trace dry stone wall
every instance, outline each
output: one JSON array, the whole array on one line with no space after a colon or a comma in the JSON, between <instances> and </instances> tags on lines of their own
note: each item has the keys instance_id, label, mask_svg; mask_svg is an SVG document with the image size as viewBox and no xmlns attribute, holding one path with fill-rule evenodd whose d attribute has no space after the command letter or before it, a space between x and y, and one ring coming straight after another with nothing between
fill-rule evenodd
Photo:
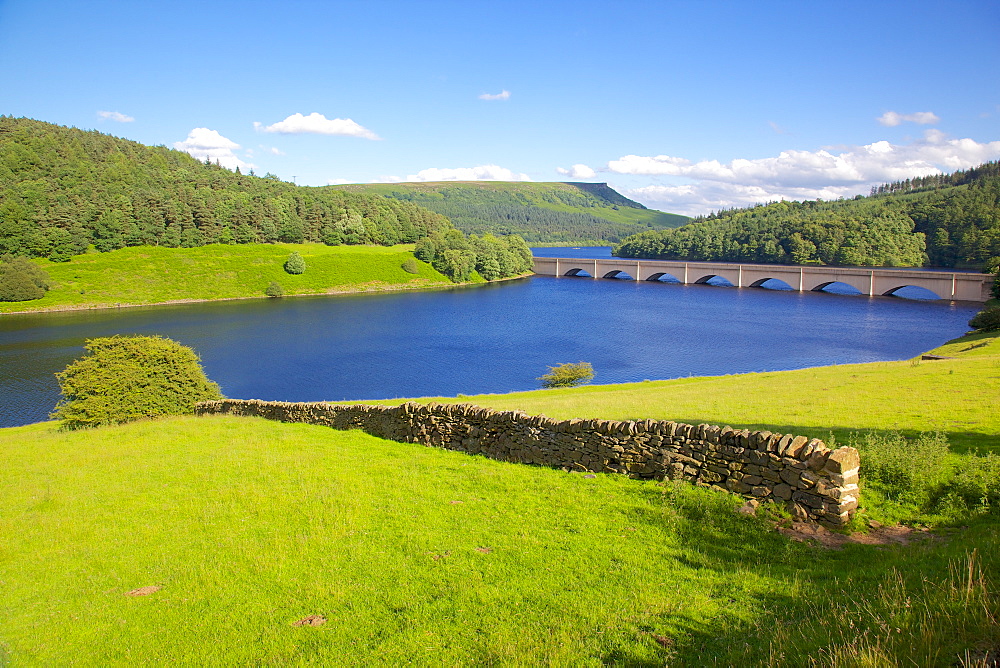
<instances>
[{"instance_id":1,"label":"dry stone wall","mask_svg":"<svg viewBox=\"0 0 1000 668\"><path fill-rule=\"evenodd\" d=\"M860 461L857 450L850 447L828 448L822 441L801 436L654 420L616 421L593 419L556 420L515 411L501 411L464 404L340 405L231 399L198 403L196 414L230 414L329 426L340 430L357 429L381 438L479 454L502 461L515 462L580 471L618 473L641 479L684 479L702 485L733 492L750 499L771 500L787 505L797 517L832 525L843 525L858 506L858 473Z\"/></svg>"}]
</instances>

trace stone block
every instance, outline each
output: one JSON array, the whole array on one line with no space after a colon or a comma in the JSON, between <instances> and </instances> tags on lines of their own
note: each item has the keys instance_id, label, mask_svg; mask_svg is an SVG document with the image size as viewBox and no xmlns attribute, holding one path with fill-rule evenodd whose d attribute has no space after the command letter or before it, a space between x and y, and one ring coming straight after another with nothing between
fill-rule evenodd
<instances>
[{"instance_id":1,"label":"stone block","mask_svg":"<svg viewBox=\"0 0 1000 668\"><path fill-rule=\"evenodd\" d=\"M773 487L773 494L776 499L785 500L791 499L792 493L792 489L788 484L780 483Z\"/></svg>"},{"instance_id":2,"label":"stone block","mask_svg":"<svg viewBox=\"0 0 1000 668\"><path fill-rule=\"evenodd\" d=\"M771 490L769 488L762 486L754 486L751 490L751 494L756 497L761 498L765 497L769 495Z\"/></svg>"},{"instance_id":3,"label":"stone block","mask_svg":"<svg viewBox=\"0 0 1000 668\"><path fill-rule=\"evenodd\" d=\"M843 474L854 469L858 469L860 465L860 457L858 452L855 448L847 446L843 446L830 453L822 469L835 474Z\"/></svg>"},{"instance_id":4,"label":"stone block","mask_svg":"<svg viewBox=\"0 0 1000 668\"><path fill-rule=\"evenodd\" d=\"M795 491L792 496L792 500L805 506L812 509L818 509L823 508L824 504L822 497L803 491Z\"/></svg>"}]
</instances>

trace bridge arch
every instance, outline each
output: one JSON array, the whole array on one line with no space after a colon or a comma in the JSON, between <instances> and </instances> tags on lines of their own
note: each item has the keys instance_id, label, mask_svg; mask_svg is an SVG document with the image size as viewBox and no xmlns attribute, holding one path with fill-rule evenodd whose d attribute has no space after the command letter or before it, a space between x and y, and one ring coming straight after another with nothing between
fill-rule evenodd
<instances>
[{"instance_id":1,"label":"bridge arch","mask_svg":"<svg viewBox=\"0 0 1000 668\"><path fill-rule=\"evenodd\" d=\"M591 274L584 269L577 267L568 270L563 273L563 276L572 277L583 277L592 278Z\"/></svg>"},{"instance_id":2,"label":"bridge arch","mask_svg":"<svg viewBox=\"0 0 1000 668\"><path fill-rule=\"evenodd\" d=\"M775 278L762 278L751 283L749 287L783 291L793 291L797 289L781 279Z\"/></svg>"},{"instance_id":3,"label":"bridge arch","mask_svg":"<svg viewBox=\"0 0 1000 668\"><path fill-rule=\"evenodd\" d=\"M925 300L938 300L943 298L934 291L926 287L909 284L904 284L882 293L882 296L890 296L904 299Z\"/></svg>"},{"instance_id":4,"label":"bridge arch","mask_svg":"<svg viewBox=\"0 0 1000 668\"><path fill-rule=\"evenodd\" d=\"M868 295L870 290L869 282L862 277L855 277L848 275L840 275L834 280L822 279L813 283L806 283L803 287L804 290L820 292L823 291L839 294L852 294L854 293L845 291L838 286L848 286L862 295ZM833 286L832 290L826 289Z\"/></svg>"},{"instance_id":5,"label":"bridge arch","mask_svg":"<svg viewBox=\"0 0 1000 668\"><path fill-rule=\"evenodd\" d=\"M867 295L867 290L862 290L853 284L841 281L828 281L819 284L811 288L810 291L817 292L826 292L831 294L848 295Z\"/></svg>"},{"instance_id":6,"label":"bridge arch","mask_svg":"<svg viewBox=\"0 0 1000 668\"><path fill-rule=\"evenodd\" d=\"M674 283L680 284L682 281L674 275L668 272L657 272L649 275L643 280L653 282Z\"/></svg>"},{"instance_id":7,"label":"bridge arch","mask_svg":"<svg viewBox=\"0 0 1000 668\"><path fill-rule=\"evenodd\" d=\"M627 280L635 280L633 276L622 270L614 269L609 271L602 276L606 279Z\"/></svg>"},{"instance_id":8,"label":"bridge arch","mask_svg":"<svg viewBox=\"0 0 1000 668\"><path fill-rule=\"evenodd\" d=\"M703 285L709 285L717 287L736 287L735 283L725 276L720 274L707 274L695 280L693 283Z\"/></svg>"}]
</instances>

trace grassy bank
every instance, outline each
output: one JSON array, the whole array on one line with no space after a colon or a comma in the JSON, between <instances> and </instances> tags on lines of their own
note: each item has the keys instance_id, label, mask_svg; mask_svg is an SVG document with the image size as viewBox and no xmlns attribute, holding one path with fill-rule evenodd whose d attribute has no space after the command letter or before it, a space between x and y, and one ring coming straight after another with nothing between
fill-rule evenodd
<instances>
[{"instance_id":1,"label":"grassy bank","mask_svg":"<svg viewBox=\"0 0 1000 668\"><path fill-rule=\"evenodd\" d=\"M762 518L738 516L736 497L683 484L640 482L609 474L588 477L372 438L363 434L235 417L171 419L82 432L58 432L51 423L0 430L5 463L0 475L0 662L15 665L395 665L776 665L948 665L998 643L996 577L1000 554L996 524L981 519L965 531L903 547L852 545L835 552L788 540ZM326 620L320 626L293 625L313 615ZM126 595L144 587L160 587L147 595Z\"/></svg>"},{"instance_id":2,"label":"grassy bank","mask_svg":"<svg viewBox=\"0 0 1000 668\"><path fill-rule=\"evenodd\" d=\"M419 288L453 284L447 278L425 263L416 261L417 274L409 273L402 268L404 262L413 259L410 246L381 247L371 246L327 246L320 244L279 244L217 245L194 248L134 247L106 253L95 253L74 257L70 262L56 263L45 260L35 261L51 276L53 288L42 299L25 302L0 302L0 313L163 303L172 301L247 298L263 298L265 290L272 281L279 283L287 295ZM300 276L284 272L283 264L293 250L305 259L307 270Z\"/></svg>"},{"instance_id":3,"label":"grassy bank","mask_svg":"<svg viewBox=\"0 0 1000 668\"><path fill-rule=\"evenodd\" d=\"M930 353L952 359L904 361L819 367L790 371L742 374L730 376L688 378L617 385L600 385L495 395L462 396L455 398L416 399L425 402L473 403L503 410L522 410L555 418L666 419L695 424L706 423L800 434L845 443L855 434L872 430L897 431L912 437L921 432L942 432L957 451L1000 452L1000 332L972 334L943 345ZM376 403L401 403L397 400Z\"/></svg>"}]
</instances>

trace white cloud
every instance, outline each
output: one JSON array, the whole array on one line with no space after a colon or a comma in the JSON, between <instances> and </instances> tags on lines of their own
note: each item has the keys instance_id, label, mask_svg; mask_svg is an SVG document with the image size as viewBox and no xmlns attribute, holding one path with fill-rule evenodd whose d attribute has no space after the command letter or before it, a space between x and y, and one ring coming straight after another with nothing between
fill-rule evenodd
<instances>
[{"instance_id":1,"label":"white cloud","mask_svg":"<svg viewBox=\"0 0 1000 668\"><path fill-rule=\"evenodd\" d=\"M626 190L626 194L650 206L669 211L695 215L722 208L786 199L833 199L868 193L872 185L967 168L1000 158L1000 141L979 143L971 139L950 139L942 132L932 129L926 131L923 139L904 145L881 141L862 146L820 149L816 151L785 151L775 157L759 159L736 159L726 165L714 160L697 162L673 156L644 156L628 155L608 163L608 170L621 174L682 178L690 183L652 185Z\"/></svg>"},{"instance_id":2,"label":"white cloud","mask_svg":"<svg viewBox=\"0 0 1000 668\"><path fill-rule=\"evenodd\" d=\"M404 179L398 179L394 177L384 177L383 182L396 182L402 180L413 182L436 181L469 181L484 180L507 181L529 181L533 180L526 174L514 172L508 169L495 165L490 164L466 168L430 168L422 170L413 175L409 175Z\"/></svg>"},{"instance_id":3,"label":"white cloud","mask_svg":"<svg viewBox=\"0 0 1000 668\"><path fill-rule=\"evenodd\" d=\"M287 154L276 147L269 147L261 144L257 146L264 151L270 154L278 156L283 156Z\"/></svg>"},{"instance_id":4,"label":"white cloud","mask_svg":"<svg viewBox=\"0 0 1000 668\"><path fill-rule=\"evenodd\" d=\"M902 114L892 111L888 111L876 120L883 126L892 127L897 126L904 122L911 122L924 125L939 123L940 119L937 115L931 112L918 112L910 114Z\"/></svg>"},{"instance_id":5,"label":"white cloud","mask_svg":"<svg viewBox=\"0 0 1000 668\"><path fill-rule=\"evenodd\" d=\"M502 90L499 94L494 94L484 93L478 96L478 99L490 101L501 101L510 99L511 93L506 90Z\"/></svg>"},{"instance_id":6,"label":"white cloud","mask_svg":"<svg viewBox=\"0 0 1000 668\"><path fill-rule=\"evenodd\" d=\"M235 155L234 151L241 146L215 131L202 127L192 129L184 141L174 143L174 148L188 153L199 160L209 159L212 163L217 161L221 166L231 169L239 167L242 171L256 166L252 164L244 162Z\"/></svg>"},{"instance_id":7,"label":"white cloud","mask_svg":"<svg viewBox=\"0 0 1000 668\"><path fill-rule=\"evenodd\" d=\"M358 182L345 179L327 179L327 185L338 185L356 183Z\"/></svg>"},{"instance_id":8,"label":"white cloud","mask_svg":"<svg viewBox=\"0 0 1000 668\"><path fill-rule=\"evenodd\" d=\"M123 123L132 122L135 120L133 117L123 114L117 111L98 111L97 115L101 118Z\"/></svg>"},{"instance_id":9,"label":"white cloud","mask_svg":"<svg viewBox=\"0 0 1000 668\"><path fill-rule=\"evenodd\" d=\"M300 113L296 113L283 120L268 126L265 126L258 122L254 122L254 128L261 132L288 134L317 134L359 137L374 140L381 139L375 133L352 120L339 118L327 119L324 115L314 112L306 116Z\"/></svg>"},{"instance_id":10,"label":"white cloud","mask_svg":"<svg viewBox=\"0 0 1000 668\"><path fill-rule=\"evenodd\" d=\"M560 167L555 170L560 174L575 179L589 179L596 176L596 171L584 164L575 164L569 169L565 169Z\"/></svg>"}]
</instances>

